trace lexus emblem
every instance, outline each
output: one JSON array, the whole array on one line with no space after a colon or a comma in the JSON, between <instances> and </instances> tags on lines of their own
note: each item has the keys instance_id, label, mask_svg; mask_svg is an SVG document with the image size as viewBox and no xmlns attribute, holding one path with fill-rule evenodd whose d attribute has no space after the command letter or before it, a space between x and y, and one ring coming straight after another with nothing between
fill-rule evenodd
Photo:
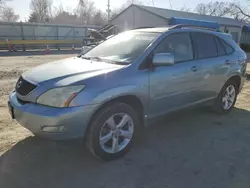
<instances>
[{"instance_id":1,"label":"lexus emblem","mask_svg":"<svg viewBox=\"0 0 250 188\"><path fill-rule=\"evenodd\" d=\"M22 83L22 81L19 81L16 85L17 88L21 88L20 87Z\"/></svg>"}]
</instances>

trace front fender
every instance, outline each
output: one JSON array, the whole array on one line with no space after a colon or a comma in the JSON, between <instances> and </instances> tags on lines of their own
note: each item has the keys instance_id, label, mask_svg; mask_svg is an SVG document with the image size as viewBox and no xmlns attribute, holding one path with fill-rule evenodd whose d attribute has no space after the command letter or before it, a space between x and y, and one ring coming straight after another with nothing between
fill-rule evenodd
<instances>
[{"instance_id":1,"label":"front fender","mask_svg":"<svg viewBox=\"0 0 250 188\"><path fill-rule=\"evenodd\" d=\"M113 88L106 89L101 91L93 91L95 90L89 91L84 91L82 92L73 99L71 103L74 106L78 106L89 105L98 104L98 106L100 106L109 101L119 97L126 96L135 96L140 99L141 103L146 111L148 107L148 101L149 93L148 86L146 85L139 85L141 86L133 85L126 85L124 86L120 86Z\"/></svg>"},{"instance_id":2,"label":"front fender","mask_svg":"<svg viewBox=\"0 0 250 188\"><path fill-rule=\"evenodd\" d=\"M146 107L148 99L148 97L146 89L142 86L139 87L134 85L131 85L127 86L122 86L108 90L105 91L96 96L93 100L93 103L103 104L109 101L119 97L126 96L135 96L141 100L141 101L145 108Z\"/></svg>"}]
</instances>

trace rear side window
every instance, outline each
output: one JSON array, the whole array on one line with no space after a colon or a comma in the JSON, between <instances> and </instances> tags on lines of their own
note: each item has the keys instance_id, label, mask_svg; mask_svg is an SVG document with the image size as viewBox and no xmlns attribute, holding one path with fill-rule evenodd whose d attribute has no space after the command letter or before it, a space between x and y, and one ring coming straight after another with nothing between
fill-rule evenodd
<instances>
[{"instance_id":1,"label":"rear side window","mask_svg":"<svg viewBox=\"0 0 250 188\"><path fill-rule=\"evenodd\" d=\"M223 47L224 47L226 54L231 54L234 50L231 46L222 39L218 37L217 38L219 42L219 44L220 42Z\"/></svg>"},{"instance_id":2,"label":"rear side window","mask_svg":"<svg viewBox=\"0 0 250 188\"><path fill-rule=\"evenodd\" d=\"M200 59L216 57L217 55L217 48L215 39L213 35L205 33L193 33L193 36L192 34L195 44L198 58Z\"/></svg>"},{"instance_id":3,"label":"rear side window","mask_svg":"<svg viewBox=\"0 0 250 188\"><path fill-rule=\"evenodd\" d=\"M220 38L216 37L217 48L218 56L222 56L227 54L225 48L219 40L219 39Z\"/></svg>"}]
</instances>

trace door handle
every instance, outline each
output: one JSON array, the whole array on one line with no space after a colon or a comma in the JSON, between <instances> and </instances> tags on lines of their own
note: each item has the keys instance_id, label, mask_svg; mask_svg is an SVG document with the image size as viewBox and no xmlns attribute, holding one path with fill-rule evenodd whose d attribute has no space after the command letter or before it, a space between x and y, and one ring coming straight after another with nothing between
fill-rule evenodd
<instances>
[{"instance_id":1,"label":"door handle","mask_svg":"<svg viewBox=\"0 0 250 188\"><path fill-rule=\"evenodd\" d=\"M226 65L230 65L230 64L229 60L226 60L225 63Z\"/></svg>"},{"instance_id":2,"label":"door handle","mask_svg":"<svg viewBox=\"0 0 250 188\"><path fill-rule=\"evenodd\" d=\"M234 61L226 60L225 63L225 65L231 65L233 62Z\"/></svg>"},{"instance_id":3,"label":"door handle","mask_svg":"<svg viewBox=\"0 0 250 188\"><path fill-rule=\"evenodd\" d=\"M190 70L194 72L198 71L198 70L197 66L193 66L193 68L192 66Z\"/></svg>"}]
</instances>

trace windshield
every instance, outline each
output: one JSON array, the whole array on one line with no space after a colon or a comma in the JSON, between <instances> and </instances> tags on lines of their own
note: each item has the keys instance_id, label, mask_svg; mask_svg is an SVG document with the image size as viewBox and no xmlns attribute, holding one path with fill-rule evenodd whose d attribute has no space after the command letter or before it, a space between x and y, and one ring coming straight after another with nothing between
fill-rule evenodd
<instances>
[{"instance_id":1,"label":"windshield","mask_svg":"<svg viewBox=\"0 0 250 188\"><path fill-rule=\"evenodd\" d=\"M134 31L128 31L117 35L105 41L94 48L82 56L85 58L91 59L92 58L106 60L112 61L118 63L125 64L129 64L133 62L147 47L149 44L161 34L158 33L142 32Z\"/></svg>"}]
</instances>

